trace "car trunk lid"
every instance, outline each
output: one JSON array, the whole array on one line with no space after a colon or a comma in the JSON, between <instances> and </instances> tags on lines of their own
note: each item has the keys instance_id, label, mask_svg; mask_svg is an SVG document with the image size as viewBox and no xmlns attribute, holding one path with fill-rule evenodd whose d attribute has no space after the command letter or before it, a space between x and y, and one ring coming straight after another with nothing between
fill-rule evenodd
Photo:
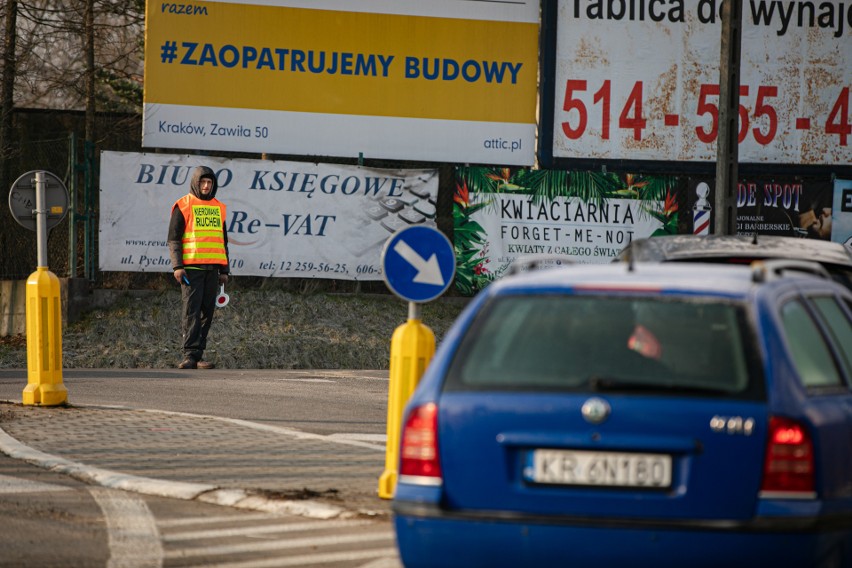
<instances>
[{"instance_id":1,"label":"car trunk lid","mask_svg":"<svg viewBox=\"0 0 852 568\"><path fill-rule=\"evenodd\" d=\"M444 392L439 402L438 431L439 452L445 441L452 446L452 452L441 452L445 501L451 510L486 511L503 514L562 515L593 518L620 517L635 519L702 520L741 520L753 517L760 488L767 423L765 404L755 401L718 398L612 393Z\"/></svg>"}]
</instances>

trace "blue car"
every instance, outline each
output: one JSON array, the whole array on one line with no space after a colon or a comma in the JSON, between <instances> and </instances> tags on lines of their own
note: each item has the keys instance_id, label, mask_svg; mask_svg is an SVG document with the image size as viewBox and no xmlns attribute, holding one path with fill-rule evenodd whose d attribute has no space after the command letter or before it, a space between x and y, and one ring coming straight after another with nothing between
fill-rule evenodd
<instances>
[{"instance_id":1,"label":"blue car","mask_svg":"<svg viewBox=\"0 0 852 568\"><path fill-rule=\"evenodd\" d=\"M525 271L493 283L474 298L445 337L404 411L393 513L399 551L405 567L517 567L852 567L852 294L816 263L769 259L749 265L714 265L705 263L577 265Z\"/></svg>"}]
</instances>

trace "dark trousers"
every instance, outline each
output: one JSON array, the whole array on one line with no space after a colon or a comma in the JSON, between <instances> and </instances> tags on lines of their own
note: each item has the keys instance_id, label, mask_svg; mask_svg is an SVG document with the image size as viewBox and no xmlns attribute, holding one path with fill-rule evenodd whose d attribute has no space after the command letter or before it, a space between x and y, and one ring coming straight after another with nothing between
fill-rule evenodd
<instances>
[{"instance_id":1,"label":"dark trousers","mask_svg":"<svg viewBox=\"0 0 852 568\"><path fill-rule=\"evenodd\" d=\"M207 337L215 310L215 301L219 291L218 278L219 274L218 267L213 266L209 269L186 269L189 285L182 284L183 319L182 323L184 356L193 358L197 361L201 360L203 353L206 348Z\"/></svg>"}]
</instances>

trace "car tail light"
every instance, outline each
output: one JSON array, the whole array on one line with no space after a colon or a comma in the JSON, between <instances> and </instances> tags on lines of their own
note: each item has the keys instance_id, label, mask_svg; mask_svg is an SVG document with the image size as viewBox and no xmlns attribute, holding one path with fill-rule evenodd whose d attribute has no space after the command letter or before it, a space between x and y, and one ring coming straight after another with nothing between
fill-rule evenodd
<instances>
[{"instance_id":1,"label":"car tail light","mask_svg":"<svg viewBox=\"0 0 852 568\"><path fill-rule=\"evenodd\" d=\"M803 425L790 419L771 417L769 425L769 435L765 460L763 481L761 494L784 494L790 496L812 497L815 491L813 446L809 434Z\"/></svg>"},{"instance_id":2,"label":"car tail light","mask_svg":"<svg viewBox=\"0 0 852 568\"><path fill-rule=\"evenodd\" d=\"M400 467L400 476L432 477L440 479L442 475L438 454L437 423L438 408L433 402L413 409L404 425L401 438Z\"/></svg>"}]
</instances>

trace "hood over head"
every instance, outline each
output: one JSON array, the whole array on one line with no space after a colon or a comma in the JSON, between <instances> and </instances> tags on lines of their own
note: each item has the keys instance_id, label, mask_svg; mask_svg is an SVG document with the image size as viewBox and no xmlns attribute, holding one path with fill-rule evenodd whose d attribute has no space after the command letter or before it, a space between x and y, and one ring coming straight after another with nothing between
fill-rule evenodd
<instances>
[{"instance_id":1,"label":"hood over head","mask_svg":"<svg viewBox=\"0 0 852 568\"><path fill-rule=\"evenodd\" d=\"M196 197L203 200L209 200L215 197L218 187L218 182L214 171L210 168L206 166L198 166L193 171L190 185L191 193ZM206 196L202 195L200 191L200 187L199 183L201 178L210 178L213 182L213 188L210 194Z\"/></svg>"}]
</instances>

